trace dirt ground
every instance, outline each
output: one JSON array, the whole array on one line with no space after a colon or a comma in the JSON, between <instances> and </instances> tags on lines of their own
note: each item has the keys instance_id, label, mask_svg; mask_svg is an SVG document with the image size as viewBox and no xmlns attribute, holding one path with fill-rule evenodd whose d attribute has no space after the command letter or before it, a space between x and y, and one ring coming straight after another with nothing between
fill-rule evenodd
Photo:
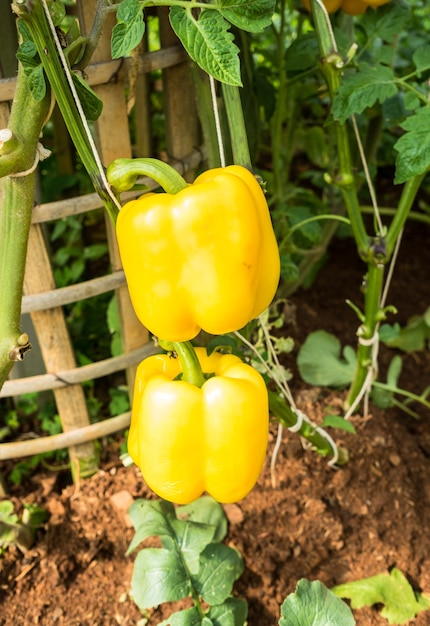
<instances>
[{"instance_id":1,"label":"dirt ground","mask_svg":"<svg viewBox=\"0 0 430 626\"><path fill-rule=\"evenodd\" d=\"M318 579L330 586L387 571L395 565L406 575L414 588L430 596L430 411L416 405L419 421L396 409L383 411L371 407L370 415L353 417L357 435L333 433L337 441L349 450L350 463L337 471L328 467L327 461L304 447L297 435L285 431L277 469L277 487L271 487L268 462L255 489L245 500L227 508L230 523L227 541L242 552L247 569L235 586L235 593L249 602L249 626L275 626L279 620L280 604L301 578ZM126 510L132 499L150 495L136 467L123 468L115 442L102 442L102 470L78 486L66 485L63 473L36 472L22 487L9 489L18 511L24 502L35 502L47 509L51 517L27 555L12 547L0 560L0 626L29 626L33 624L67 626L157 625L167 614L160 608L142 615L128 595L134 558L124 555L134 532L127 524ZM344 302L347 297L359 302L359 288L364 270L351 241L345 240L332 246L330 257L311 290L298 292L290 301L296 316L284 330L296 340L296 348L288 364L293 370L296 350L309 332L321 328L335 333L343 342L353 344L357 320ZM407 228L389 299L399 310L397 320L403 324L412 315L423 313L429 304L430 231L423 227ZM339 409L344 394L304 386L295 374L292 384L298 407L318 422L329 405ZM430 382L430 355L428 351L405 355L401 386L419 394ZM376 607L354 611L358 626L378 626L386 623ZM416 626L430 625L430 610L410 622ZM381 353L382 374L390 353L385 349ZM277 430L273 425L269 454Z\"/></svg>"}]
</instances>

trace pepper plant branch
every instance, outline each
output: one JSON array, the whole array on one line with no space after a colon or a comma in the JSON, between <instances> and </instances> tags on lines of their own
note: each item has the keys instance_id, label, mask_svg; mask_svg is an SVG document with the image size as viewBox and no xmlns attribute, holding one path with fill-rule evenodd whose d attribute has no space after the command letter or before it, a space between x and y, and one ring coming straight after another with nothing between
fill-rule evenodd
<instances>
[{"instance_id":1,"label":"pepper plant branch","mask_svg":"<svg viewBox=\"0 0 430 626\"><path fill-rule=\"evenodd\" d=\"M71 73L61 48L55 29L44 10L45 0L16 0L12 5L15 12L28 26L35 44L43 67L71 137L84 166L112 221L115 222L120 205L110 188L105 177L104 169L101 163L84 114L71 77Z\"/></svg>"},{"instance_id":2,"label":"pepper plant branch","mask_svg":"<svg viewBox=\"0 0 430 626\"><path fill-rule=\"evenodd\" d=\"M201 366L196 353L190 341L182 342L168 342L158 339L159 346L168 351L176 353L176 354L180 361L182 372L182 380L198 387L202 387L205 381Z\"/></svg>"},{"instance_id":3,"label":"pepper plant branch","mask_svg":"<svg viewBox=\"0 0 430 626\"><path fill-rule=\"evenodd\" d=\"M233 154L233 159L235 164L251 169L251 162L244 116L240 97L239 88L235 86L223 83L222 88L230 133L230 138Z\"/></svg>"},{"instance_id":4,"label":"pepper plant branch","mask_svg":"<svg viewBox=\"0 0 430 626\"><path fill-rule=\"evenodd\" d=\"M8 132L2 132L3 138L9 139L0 143L0 176L4 177L2 184L3 201L0 211L0 388L2 387L15 361L22 360L24 352L29 348L28 337L20 329L21 304L28 238L34 199L35 172L21 177L15 177L11 174L31 170L35 160L38 140L49 109L50 99L49 94L39 103L31 96L28 78L20 64L18 72L17 84L9 121Z\"/></svg>"}]
</instances>

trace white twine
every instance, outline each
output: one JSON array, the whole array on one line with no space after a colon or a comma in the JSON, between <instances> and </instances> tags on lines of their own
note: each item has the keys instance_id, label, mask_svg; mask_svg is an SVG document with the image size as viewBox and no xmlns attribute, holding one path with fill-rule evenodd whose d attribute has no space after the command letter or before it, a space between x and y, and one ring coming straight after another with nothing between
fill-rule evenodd
<instances>
[{"instance_id":1,"label":"white twine","mask_svg":"<svg viewBox=\"0 0 430 626\"><path fill-rule=\"evenodd\" d=\"M23 177L27 176L31 174L35 171L37 167L39 162L44 160L51 155L51 151L43 146L39 141L36 147L35 158L32 166L28 169L24 171L19 172L10 174L9 176L14 178Z\"/></svg>"}]
</instances>

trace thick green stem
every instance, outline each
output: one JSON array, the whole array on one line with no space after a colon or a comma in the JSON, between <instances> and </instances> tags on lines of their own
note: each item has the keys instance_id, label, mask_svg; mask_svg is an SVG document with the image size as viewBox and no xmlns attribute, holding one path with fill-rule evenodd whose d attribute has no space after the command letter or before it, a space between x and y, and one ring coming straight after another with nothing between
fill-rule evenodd
<instances>
[{"instance_id":1,"label":"thick green stem","mask_svg":"<svg viewBox=\"0 0 430 626\"><path fill-rule=\"evenodd\" d=\"M159 340L159 345L164 349L171 352L175 352L179 359L181 364L182 374L182 380L198 387L202 387L205 381L201 366L196 353L190 341L182 342L167 342L163 340Z\"/></svg>"},{"instance_id":2,"label":"thick green stem","mask_svg":"<svg viewBox=\"0 0 430 626\"><path fill-rule=\"evenodd\" d=\"M78 100L72 90L71 84L68 80L55 43L42 5L40 0L29 1L25 2L14 2L13 9L28 26L35 44L45 72L68 130L79 155L96 191L100 197L112 221L115 222L119 208L119 204L109 188L105 177L103 168L92 143L90 134Z\"/></svg>"},{"instance_id":3,"label":"thick green stem","mask_svg":"<svg viewBox=\"0 0 430 626\"><path fill-rule=\"evenodd\" d=\"M6 176L2 181L2 204L0 211L0 389L3 385L15 361L22 360L24 352L29 348L28 337L20 329L21 304L29 228L34 200L35 173L22 176ZM2 175L23 172L31 169L34 164L36 156L36 149L41 131L49 109L49 95L41 102L36 102L30 92L27 78L21 66L18 73L17 85L9 122L10 140L14 148L9 152L9 146L0 147L0 171Z\"/></svg>"},{"instance_id":4,"label":"thick green stem","mask_svg":"<svg viewBox=\"0 0 430 626\"><path fill-rule=\"evenodd\" d=\"M382 321L384 314L380 307L385 265L374 263L370 263L366 280L365 295L364 320L358 331L359 339L359 343L357 351L357 362L356 369L353 381L349 391L347 402L348 407L352 406L361 391L372 366L372 350L377 339L378 325Z\"/></svg>"},{"instance_id":5,"label":"thick green stem","mask_svg":"<svg viewBox=\"0 0 430 626\"><path fill-rule=\"evenodd\" d=\"M344 200L359 253L362 258L366 260L369 247L369 240L361 214L354 177L348 133L346 125L335 121L336 142L338 154L338 174L332 182L339 186ZM337 50L336 43L333 37L330 21L327 14L322 10L315 0L311 0L312 12L322 60L322 71L328 87L331 101L341 83L341 72L343 65L343 60Z\"/></svg>"},{"instance_id":6,"label":"thick green stem","mask_svg":"<svg viewBox=\"0 0 430 626\"><path fill-rule=\"evenodd\" d=\"M230 137L233 153L233 157L234 163L251 169L251 161L248 143L246 127L244 119L242 106L240 97L239 88L231 85L222 84L223 95L226 108Z\"/></svg>"},{"instance_id":7,"label":"thick green stem","mask_svg":"<svg viewBox=\"0 0 430 626\"><path fill-rule=\"evenodd\" d=\"M148 176L154 180L168 193L175 194L188 187L188 183L184 179L175 169L166 163L154 158L138 158L134 159L124 158L119 158L114 161L108 166L107 173L107 178L112 188L118 193L132 189L136 182L139 176Z\"/></svg>"},{"instance_id":8,"label":"thick green stem","mask_svg":"<svg viewBox=\"0 0 430 626\"><path fill-rule=\"evenodd\" d=\"M318 453L323 456L334 456L336 451L328 438L325 437L322 430L311 424L310 422L303 420L302 424L296 432L309 441ZM299 418L286 401L275 392L268 390L270 411L283 426L287 428L292 428L297 425ZM337 465L343 465L348 462L348 456L347 451L341 448L337 448L338 457L337 461Z\"/></svg>"},{"instance_id":9,"label":"thick green stem","mask_svg":"<svg viewBox=\"0 0 430 626\"><path fill-rule=\"evenodd\" d=\"M387 233L386 240L386 253L389 259L390 258L396 244L398 238L410 213L411 208L415 199L422 182L427 172L424 172L422 175L416 176L406 182L396 211Z\"/></svg>"}]
</instances>

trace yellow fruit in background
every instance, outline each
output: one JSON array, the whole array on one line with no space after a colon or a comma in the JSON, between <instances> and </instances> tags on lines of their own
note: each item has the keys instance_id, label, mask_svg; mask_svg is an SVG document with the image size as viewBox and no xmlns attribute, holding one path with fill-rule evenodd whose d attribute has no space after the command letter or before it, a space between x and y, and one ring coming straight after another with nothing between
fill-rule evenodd
<instances>
[{"instance_id":1,"label":"yellow fruit in background","mask_svg":"<svg viewBox=\"0 0 430 626\"><path fill-rule=\"evenodd\" d=\"M357 15L365 13L365 12L369 6L369 4L363 0L343 0L341 7L342 11L350 15Z\"/></svg>"},{"instance_id":2,"label":"yellow fruit in background","mask_svg":"<svg viewBox=\"0 0 430 626\"><path fill-rule=\"evenodd\" d=\"M328 13L333 13L337 11L340 7L342 3L342 0L323 0L323 3ZM302 0L303 4L306 8L309 12L310 10L310 0Z\"/></svg>"}]
</instances>

